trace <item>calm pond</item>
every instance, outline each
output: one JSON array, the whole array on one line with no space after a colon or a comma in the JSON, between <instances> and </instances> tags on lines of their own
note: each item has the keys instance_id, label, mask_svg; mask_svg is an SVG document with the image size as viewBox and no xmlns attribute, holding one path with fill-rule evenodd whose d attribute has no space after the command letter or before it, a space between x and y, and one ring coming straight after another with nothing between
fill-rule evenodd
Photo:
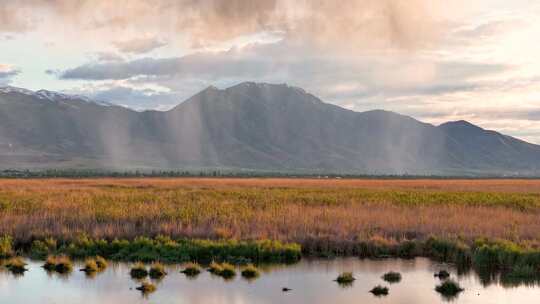
<instances>
[{"instance_id":1,"label":"calm pond","mask_svg":"<svg viewBox=\"0 0 540 304\"><path fill-rule=\"evenodd\" d=\"M238 275L232 280L225 280L205 272L194 278L190 279L180 272L182 266L172 266L168 268L168 275L160 281L154 281L157 287L156 291L145 296L134 288L141 284L129 277L129 264L112 264L103 272L91 278L79 271L74 271L69 275L48 274L41 266L42 262L29 262L29 270L22 276L15 276L8 272L0 271L0 303L40 303L44 304L79 303L97 304L136 303L193 303L208 304L237 303L241 304L266 303L294 304L305 303L315 304L340 303L394 303L419 304L446 303L450 300L454 303L539 303L540 295L540 288L535 284L512 285L482 278L472 271L458 275L456 268L421 258L410 260L389 259L383 260L362 260L354 258L328 260L311 260L305 259L295 265L262 267L261 277L250 282ZM441 269L449 270L452 278L458 281L465 290L456 299L445 299L433 289L441 281L432 274ZM340 287L334 280L338 274L347 271L353 271L356 279L352 286ZM402 275L401 283L389 284L380 278L387 271L399 271ZM376 297L368 291L378 284L390 287L389 295L384 297ZM292 288L290 292L282 292L283 287Z\"/></svg>"}]
</instances>

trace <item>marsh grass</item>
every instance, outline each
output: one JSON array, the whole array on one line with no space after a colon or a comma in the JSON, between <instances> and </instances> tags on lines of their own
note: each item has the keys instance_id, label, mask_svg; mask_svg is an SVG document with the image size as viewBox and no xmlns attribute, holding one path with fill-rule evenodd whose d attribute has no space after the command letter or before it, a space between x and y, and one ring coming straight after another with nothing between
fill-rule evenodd
<instances>
[{"instance_id":1,"label":"marsh grass","mask_svg":"<svg viewBox=\"0 0 540 304\"><path fill-rule=\"evenodd\" d=\"M105 270L108 266L108 263L105 258L102 257L98 255L98 256L94 257L96 258L94 259L99 271Z\"/></svg>"},{"instance_id":2,"label":"marsh grass","mask_svg":"<svg viewBox=\"0 0 540 304\"><path fill-rule=\"evenodd\" d=\"M69 257L65 256L61 256L56 259L56 264L54 270L59 273L62 274L66 274L72 271L73 269L73 264Z\"/></svg>"},{"instance_id":3,"label":"marsh grass","mask_svg":"<svg viewBox=\"0 0 540 304\"><path fill-rule=\"evenodd\" d=\"M149 282L145 282L147 281L143 282L142 282L140 286L136 287L136 289L140 291L144 294L152 293L153 292L157 289L155 285Z\"/></svg>"},{"instance_id":4,"label":"marsh grass","mask_svg":"<svg viewBox=\"0 0 540 304\"><path fill-rule=\"evenodd\" d=\"M4 259L12 257L14 254L12 243L13 242L12 237L8 236L0 236L0 259Z\"/></svg>"},{"instance_id":5,"label":"marsh grass","mask_svg":"<svg viewBox=\"0 0 540 304\"><path fill-rule=\"evenodd\" d=\"M130 271L130 275L131 277L136 279L140 279L144 278L148 276L148 271L145 265L141 262L137 262L131 267Z\"/></svg>"},{"instance_id":6,"label":"marsh grass","mask_svg":"<svg viewBox=\"0 0 540 304\"><path fill-rule=\"evenodd\" d=\"M402 277L400 273L391 271L386 273L382 276L383 280L389 283L398 283L401 281Z\"/></svg>"},{"instance_id":7,"label":"marsh grass","mask_svg":"<svg viewBox=\"0 0 540 304\"><path fill-rule=\"evenodd\" d=\"M91 258L85 260L84 268L81 269L81 271L83 271L87 273L87 274L91 273L95 273L99 271L100 269L95 259Z\"/></svg>"},{"instance_id":8,"label":"marsh grass","mask_svg":"<svg viewBox=\"0 0 540 304\"><path fill-rule=\"evenodd\" d=\"M213 274L215 275L219 275L222 271L223 269L222 265L213 261L214 262L211 262L208 268L208 271Z\"/></svg>"},{"instance_id":9,"label":"marsh grass","mask_svg":"<svg viewBox=\"0 0 540 304\"><path fill-rule=\"evenodd\" d=\"M63 255L63 256L48 256L45 262L42 266L45 270L49 271L53 271L57 272L61 274L65 274L70 273L73 269L73 264L71 260L68 256Z\"/></svg>"},{"instance_id":10,"label":"marsh grass","mask_svg":"<svg viewBox=\"0 0 540 304\"><path fill-rule=\"evenodd\" d=\"M286 180L178 179L103 179L75 180L59 179L55 180L0 180L0 199L3 203L0 235L11 235L18 246L33 247L32 252L43 258L50 254L61 254L54 251L64 243L76 240L82 230L92 239L120 239L133 240L139 236L169 235L173 238L256 239L266 235L286 243L299 243L306 253L362 255L364 247L354 245L376 236L393 241L425 240L431 235L447 238L459 236L468 244L480 237L533 241L540 239L540 184L532 181L365 181L358 180L322 181L295 179ZM414 243L408 243L399 254L405 257L415 255ZM253 263L276 256L276 253L248 256ZM47 237L58 240L57 245L44 242ZM0 253L8 251L0 245ZM42 243L30 244L37 239ZM391 226L386 224L391 217ZM141 260L144 256L132 257ZM513 225L500 225L507 222Z\"/></svg>"},{"instance_id":11,"label":"marsh grass","mask_svg":"<svg viewBox=\"0 0 540 304\"><path fill-rule=\"evenodd\" d=\"M100 255L110 260L172 263L222 261L233 263L296 262L303 255L312 256L411 257L426 256L441 261L510 271L516 264L540 268L540 182L520 180L468 181L442 180L345 180L275 179L91 179L85 180L0 180L1 221L0 230L0 258L22 253L42 259L49 255L66 255L74 259L83 259Z\"/></svg>"},{"instance_id":12,"label":"marsh grass","mask_svg":"<svg viewBox=\"0 0 540 304\"><path fill-rule=\"evenodd\" d=\"M149 274L149 276L154 279L159 279L164 277L167 273L165 269L164 265L158 262L154 262L150 267Z\"/></svg>"},{"instance_id":13,"label":"marsh grass","mask_svg":"<svg viewBox=\"0 0 540 304\"><path fill-rule=\"evenodd\" d=\"M351 284L356 280L354 277L352 272L344 272L340 274L335 280L338 284L345 284L343 285Z\"/></svg>"},{"instance_id":14,"label":"marsh grass","mask_svg":"<svg viewBox=\"0 0 540 304\"><path fill-rule=\"evenodd\" d=\"M48 256L45 262L42 266L45 270L50 271L54 271L56 266L56 257L52 256Z\"/></svg>"},{"instance_id":15,"label":"marsh grass","mask_svg":"<svg viewBox=\"0 0 540 304\"><path fill-rule=\"evenodd\" d=\"M23 274L29 269L26 269L26 265L27 265L22 258L18 257L12 257L6 261L4 265L8 270L14 274Z\"/></svg>"},{"instance_id":16,"label":"marsh grass","mask_svg":"<svg viewBox=\"0 0 540 304\"><path fill-rule=\"evenodd\" d=\"M439 293L446 297L454 297L456 296L461 292L465 290L456 282L452 280L447 280L442 283L441 284L436 286L435 290Z\"/></svg>"},{"instance_id":17,"label":"marsh grass","mask_svg":"<svg viewBox=\"0 0 540 304\"><path fill-rule=\"evenodd\" d=\"M385 296L389 294L389 288L384 286L379 285L377 286L376 286L372 289L369 291L374 295L379 297L381 296Z\"/></svg>"},{"instance_id":18,"label":"marsh grass","mask_svg":"<svg viewBox=\"0 0 540 304\"><path fill-rule=\"evenodd\" d=\"M181 272L182 273L183 273L187 276L193 277L198 275L201 271L201 268L199 264L193 263L187 263L184 268Z\"/></svg>"},{"instance_id":19,"label":"marsh grass","mask_svg":"<svg viewBox=\"0 0 540 304\"><path fill-rule=\"evenodd\" d=\"M539 279L540 277L540 269L534 267L530 265L517 265L512 268L512 269L506 276L510 278L517 279Z\"/></svg>"},{"instance_id":20,"label":"marsh grass","mask_svg":"<svg viewBox=\"0 0 540 304\"><path fill-rule=\"evenodd\" d=\"M230 279L236 276L236 271L234 266L228 263L225 263L221 264L221 270L218 275L226 279Z\"/></svg>"},{"instance_id":21,"label":"marsh grass","mask_svg":"<svg viewBox=\"0 0 540 304\"><path fill-rule=\"evenodd\" d=\"M448 271L444 270L440 270L440 271L434 274L434 276L440 278L438 279L444 280L450 277L450 273Z\"/></svg>"},{"instance_id":22,"label":"marsh grass","mask_svg":"<svg viewBox=\"0 0 540 304\"><path fill-rule=\"evenodd\" d=\"M260 276L260 273L258 269L253 264L249 264L243 268L241 272L242 277L246 278L247 279L254 279Z\"/></svg>"}]
</instances>

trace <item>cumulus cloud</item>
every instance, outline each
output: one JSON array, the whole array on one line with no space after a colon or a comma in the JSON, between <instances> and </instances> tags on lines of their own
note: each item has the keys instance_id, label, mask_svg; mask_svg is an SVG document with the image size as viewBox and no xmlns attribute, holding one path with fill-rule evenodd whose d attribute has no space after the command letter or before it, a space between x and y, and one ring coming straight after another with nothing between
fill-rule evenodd
<instances>
[{"instance_id":1,"label":"cumulus cloud","mask_svg":"<svg viewBox=\"0 0 540 304\"><path fill-rule=\"evenodd\" d=\"M389 58L385 56L371 56L355 60L338 57L320 57L315 53L304 52L302 57L294 56L301 51L286 42L272 44L256 44L220 52L201 52L180 57L158 58L146 58L116 62L93 62L66 70L59 76L63 79L91 80L95 81L136 79L140 81L156 82L160 85L170 87L172 81L180 82L190 79L199 79L211 84L221 80L227 83L250 80L293 83L309 89L313 88L325 97L350 98L352 94L368 96L383 93L387 95L410 94L431 94L472 89L476 86L469 81L475 78L503 72L507 67L499 64L485 64L473 62L438 62L428 58Z\"/></svg>"},{"instance_id":2,"label":"cumulus cloud","mask_svg":"<svg viewBox=\"0 0 540 304\"><path fill-rule=\"evenodd\" d=\"M163 46L167 45L167 43L155 37L149 38L137 38L129 40L123 41L118 41L113 43L118 50L125 53L142 54L150 52L154 50Z\"/></svg>"}]
</instances>

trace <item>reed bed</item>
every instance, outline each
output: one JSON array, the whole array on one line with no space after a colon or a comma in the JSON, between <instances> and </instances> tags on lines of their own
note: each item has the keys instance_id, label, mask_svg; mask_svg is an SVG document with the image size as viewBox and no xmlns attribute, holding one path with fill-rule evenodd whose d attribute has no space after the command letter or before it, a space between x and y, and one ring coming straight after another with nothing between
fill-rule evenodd
<instances>
[{"instance_id":1,"label":"reed bed","mask_svg":"<svg viewBox=\"0 0 540 304\"><path fill-rule=\"evenodd\" d=\"M9 244L0 240L0 256L10 257L17 248L29 251L35 256L43 258L50 254L65 253L75 257L103 256L115 258L111 252L96 249L89 253L81 243L100 240L117 249L111 250L127 256L127 260L154 261L153 252L132 255L133 250L121 252L118 248L129 247L141 235L152 239L164 235L183 246L182 240L202 239L248 241L273 240L285 245L291 243L300 244L304 254L353 255L418 255L418 244L423 244L431 238L459 241L472 249L477 239L510 241L527 250L537 250L540 246L540 181L534 180L339 180L317 179L158 179L62 179L0 180L0 234L11 237ZM222 260L227 258L211 251L203 258ZM199 259L188 254L187 258L193 261ZM273 256L271 248L264 253ZM245 253L240 252L235 256L244 257ZM297 249L290 251L294 256Z\"/></svg>"}]
</instances>

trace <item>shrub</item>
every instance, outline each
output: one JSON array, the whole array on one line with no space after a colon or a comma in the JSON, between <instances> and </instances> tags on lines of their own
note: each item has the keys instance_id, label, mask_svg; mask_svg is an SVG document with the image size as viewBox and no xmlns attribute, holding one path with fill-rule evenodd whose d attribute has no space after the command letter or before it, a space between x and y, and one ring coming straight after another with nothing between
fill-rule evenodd
<instances>
[{"instance_id":1,"label":"shrub","mask_svg":"<svg viewBox=\"0 0 540 304\"><path fill-rule=\"evenodd\" d=\"M148 276L148 272L145 266L142 262L136 262L132 267L130 271L130 274L132 278L141 279L147 276Z\"/></svg>"},{"instance_id":2,"label":"shrub","mask_svg":"<svg viewBox=\"0 0 540 304\"><path fill-rule=\"evenodd\" d=\"M383 275L383 280L390 283L397 283L401 281L402 277L400 273L396 272L388 272Z\"/></svg>"},{"instance_id":3,"label":"shrub","mask_svg":"<svg viewBox=\"0 0 540 304\"><path fill-rule=\"evenodd\" d=\"M241 274L244 278L246 278L250 279L258 277L260 274L259 270L252 264L248 264L242 271Z\"/></svg>"},{"instance_id":4,"label":"shrub","mask_svg":"<svg viewBox=\"0 0 540 304\"><path fill-rule=\"evenodd\" d=\"M201 271L201 269L199 265L195 263L188 263L190 264L186 264L184 270L180 271L183 273L188 276L194 276L198 275Z\"/></svg>"}]
</instances>

